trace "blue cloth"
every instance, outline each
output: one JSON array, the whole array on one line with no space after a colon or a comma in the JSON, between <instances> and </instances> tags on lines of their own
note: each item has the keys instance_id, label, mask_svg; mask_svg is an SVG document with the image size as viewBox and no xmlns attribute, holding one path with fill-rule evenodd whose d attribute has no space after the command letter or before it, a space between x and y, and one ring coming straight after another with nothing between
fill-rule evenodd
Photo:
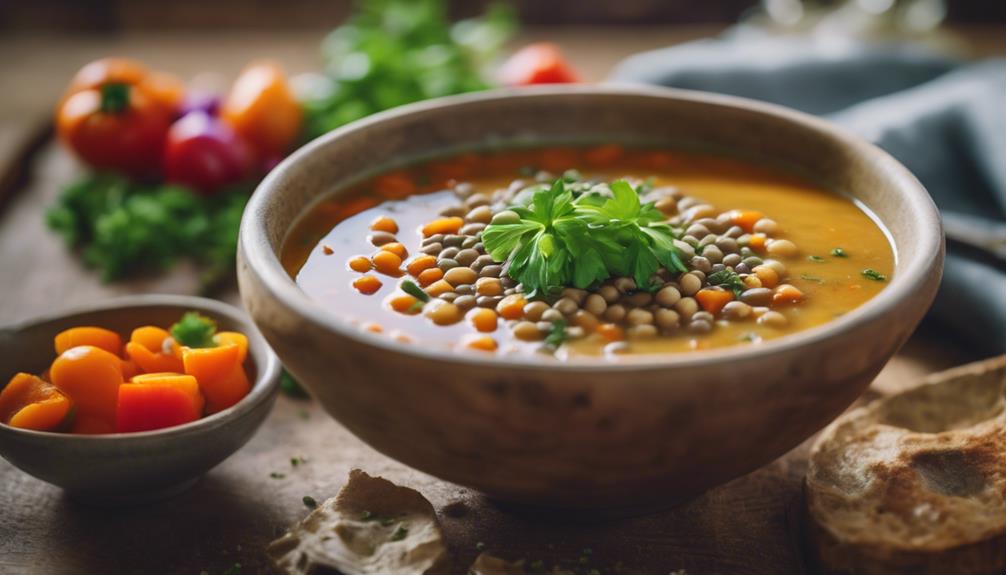
<instances>
[{"instance_id":1,"label":"blue cloth","mask_svg":"<svg viewBox=\"0 0 1006 575\"><path fill-rule=\"evenodd\" d=\"M1006 60L965 63L913 45L879 46L849 42L772 37L733 33L718 39L704 40L632 56L617 66L610 79L615 82L642 83L711 91L763 100L818 114L877 144L904 163L925 185L943 214L948 236L948 255L943 282L930 316L960 339L985 353L1006 353Z\"/></svg>"}]
</instances>

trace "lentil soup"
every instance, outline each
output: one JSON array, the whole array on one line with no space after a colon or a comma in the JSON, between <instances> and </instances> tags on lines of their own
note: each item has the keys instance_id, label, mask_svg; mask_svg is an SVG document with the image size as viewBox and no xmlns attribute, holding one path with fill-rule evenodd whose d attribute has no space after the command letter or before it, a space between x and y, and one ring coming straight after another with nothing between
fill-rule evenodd
<instances>
[{"instance_id":1,"label":"lentil soup","mask_svg":"<svg viewBox=\"0 0 1006 575\"><path fill-rule=\"evenodd\" d=\"M591 148L574 147L468 153L383 174L315 207L296 224L282 252L283 265L303 290L333 313L358 326L405 342L496 353L540 353L565 358L585 355L676 352L736 345L750 345L822 324L859 306L883 289L893 270L894 255L886 234L862 207L789 174L731 158L673 151L606 146Z\"/></svg>"}]
</instances>

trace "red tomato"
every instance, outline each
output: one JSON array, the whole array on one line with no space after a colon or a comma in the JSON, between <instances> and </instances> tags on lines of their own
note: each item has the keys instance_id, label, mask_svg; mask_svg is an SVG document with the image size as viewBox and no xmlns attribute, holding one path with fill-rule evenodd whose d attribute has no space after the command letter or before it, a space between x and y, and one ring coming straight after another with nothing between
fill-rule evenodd
<instances>
[{"instance_id":1,"label":"red tomato","mask_svg":"<svg viewBox=\"0 0 1006 575\"><path fill-rule=\"evenodd\" d=\"M507 86L522 86L540 84L569 83L575 83L579 81L579 77L567 62L556 45L549 43L535 43L527 46L517 52L504 62L499 73L500 82Z\"/></svg>"},{"instance_id":2,"label":"red tomato","mask_svg":"<svg viewBox=\"0 0 1006 575\"><path fill-rule=\"evenodd\" d=\"M210 194L227 185L241 181L248 175L251 165L251 155L246 144L230 126L204 112L197 111L188 114L174 123L168 133L164 156L164 172L167 181L187 185L205 194Z\"/></svg>"},{"instance_id":3,"label":"red tomato","mask_svg":"<svg viewBox=\"0 0 1006 575\"><path fill-rule=\"evenodd\" d=\"M100 88L86 89L72 94L60 105L56 120L59 137L80 157L95 168L117 170L133 176L142 177L156 174L160 165L165 140L171 121L171 110L153 100L144 92L129 84L103 84Z\"/></svg>"}]
</instances>

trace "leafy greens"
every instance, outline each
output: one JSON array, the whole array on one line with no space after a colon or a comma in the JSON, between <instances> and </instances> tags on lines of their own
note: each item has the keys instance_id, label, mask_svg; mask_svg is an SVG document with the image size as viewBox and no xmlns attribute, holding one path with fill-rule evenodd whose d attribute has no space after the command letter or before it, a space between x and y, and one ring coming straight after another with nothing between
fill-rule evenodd
<instances>
[{"instance_id":1,"label":"leafy greens","mask_svg":"<svg viewBox=\"0 0 1006 575\"><path fill-rule=\"evenodd\" d=\"M520 205L509 208L520 216L520 222L488 225L483 232L482 239L487 251L495 261L505 262L505 271L511 277L521 282L528 297L553 294L568 286L583 288L616 275L633 277L639 286L648 285L650 276L661 267L680 272L687 271L674 244L676 233L666 221L666 217L650 203L640 204L638 191L622 179L609 184L610 195L603 192L604 187L595 186L575 196L570 188L583 189L558 178L551 187L541 187L535 190L527 206Z\"/></svg>"}]
</instances>

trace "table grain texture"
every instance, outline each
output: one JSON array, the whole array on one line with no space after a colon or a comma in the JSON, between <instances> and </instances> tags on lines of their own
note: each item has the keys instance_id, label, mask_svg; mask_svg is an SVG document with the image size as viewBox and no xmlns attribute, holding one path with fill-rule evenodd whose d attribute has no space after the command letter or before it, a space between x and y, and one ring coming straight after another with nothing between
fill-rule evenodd
<instances>
[{"instance_id":1,"label":"table grain texture","mask_svg":"<svg viewBox=\"0 0 1006 575\"><path fill-rule=\"evenodd\" d=\"M315 402L281 396L268 420L250 442L185 493L153 505L112 509L87 507L0 460L0 574L223 573L240 562L240 573L269 572L262 547L307 513L300 499L307 494L320 500L334 495L355 467L421 491L438 510L456 573L465 573L481 541L489 551L509 559L543 560L546 565L576 562L584 548L592 549L590 566L604 573L666 574L683 568L690 575L804 573L800 512L808 442L770 464L683 505L640 517L589 520L556 513L527 513L496 504L467 489L412 470L375 452L326 415ZM102 284L43 226L42 215L62 186L80 172L77 164L45 138L46 117L68 78L83 63L104 55L129 55L188 78L202 72L199 82L224 87L246 61L259 57L277 58L292 72L318 69L317 45L323 33L300 32L129 34L101 38L14 34L0 39L0 82L5 87L0 122L0 325L115 295L149 292L194 293L197 288L194 271L183 265L166 275L110 285ZM710 27L530 30L521 40L550 39L558 42L588 79L599 79L626 54L714 34L712 26ZM931 329L915 335L877 378L864 400L909 386L925 374L973 359L967 350ZM1006 29L982 27L959 31L979 55L1006 54ZM236 304L237 294L232 287L220 296ZM307 463L291 466L292 457L304 457Z\"/></svg>"}]
</instances>

